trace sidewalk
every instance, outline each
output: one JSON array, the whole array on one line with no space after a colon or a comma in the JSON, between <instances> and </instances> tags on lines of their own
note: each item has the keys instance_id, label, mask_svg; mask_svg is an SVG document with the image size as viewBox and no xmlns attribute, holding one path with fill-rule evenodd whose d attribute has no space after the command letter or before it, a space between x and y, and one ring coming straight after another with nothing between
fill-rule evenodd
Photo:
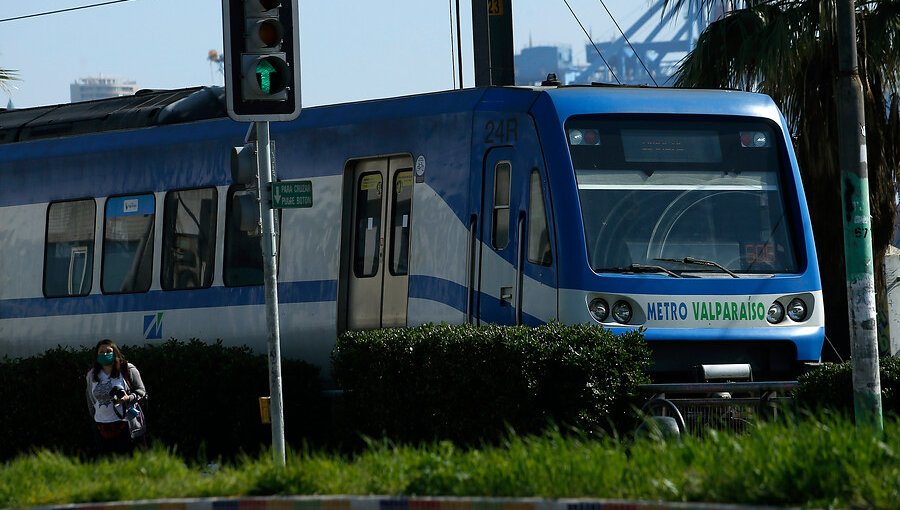
<instances>
[{"instance_id":1,"label":"sidewalk","mask_svg":"<svg viewBox=\"0 0 900 510\"><path fill-rule=\"evenodd\" d=\"M178 499L150 500L38 507L38 509L119 510L633 510L673 509L686 510L750 510L782 509L786 507L771 507L731 504L707 503L681 503L591 499L488 498L456 498L446 497L432 498L368 496L291 496L286 497L228 498Z\"/></svg>"}]
</instances>

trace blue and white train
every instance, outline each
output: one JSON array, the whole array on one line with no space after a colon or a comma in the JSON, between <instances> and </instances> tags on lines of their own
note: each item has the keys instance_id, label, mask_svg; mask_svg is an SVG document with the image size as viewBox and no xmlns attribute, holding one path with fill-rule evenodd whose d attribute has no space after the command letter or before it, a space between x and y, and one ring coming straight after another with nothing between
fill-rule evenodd
<instances>
[{"instance_id":1,"label":"blue and white train","mask_svg":"<svg viewBox=\"0 0 900 510\"><path fill-rule=\"evenodd\" d=\"M438 321L537 325L550 321L601 324L616 332L644 327L660 377L706 363L750 363L757 378L781 376L820 356L824 335L823 299L809 216L795 157L783 117L768 96L739 92L587 86L583 87L479 88L305 109L296 121L272 124L277 179L311 185L312 207L282 209L278 215L278 270L282 354L326 367L337 335L346 330L414 325ZM198 338L265 350L266 331L259 232L242 230L232 202L246 189L231 182L230 152L243 141L248 126L229 120L222 109L220 88L138 93L132 97L1 112L0 131L0 355L27 356L61 344L91 345L102 336L127 344Z\"/></svg>"}]
</instances>

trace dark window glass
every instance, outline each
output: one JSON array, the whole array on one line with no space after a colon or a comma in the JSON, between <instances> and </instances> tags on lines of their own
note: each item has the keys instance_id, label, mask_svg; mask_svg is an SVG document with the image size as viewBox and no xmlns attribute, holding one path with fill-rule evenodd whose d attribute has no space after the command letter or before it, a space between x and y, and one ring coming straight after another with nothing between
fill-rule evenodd
<instances>
[{"instance_id":1,"label":"dark window glass","mask_svg":"<svg viewBox=\"0 0 900 510\"><path fill-rule=\"evenodd\" d=\"M552 261L548 227L539 172L535 170L531 172L530 189L530 195L528 219L528 260L533 263L544 265L550 265Z\"/></svg>"},{"instance_id":2,"label":"dark window glass","mask_svg":"<svg viewBox=\"0 0 900 510\"><path fill-rule=\"evenodd\" d=\"M92 279L96 213L96 207L93 199L53 203L48 207L46 247L44 266L44 294L48 297L75 296L90 294Z\"/></svg>"},{"instance_id":3,"label":"dark window glass","mask_svg":"<svg viewBox=\"0 0 900 510\"><path fill-rule=\"evenodd\" d=\"M799 264L791 233L788 202L781 178L788 170L783 138L779 129L767 121L721 117L675 117L625 116L571 119L566 126L573 161L591 266L598 272L621 271L634 263L660 265L679 273L722 272L714 267L682 263L686 257L716 262L734 272L771 274L798 272Z\"/></svg>"},{"instance_id":4,"label":"dark window glass","mask_svg":"<svg viewBox=\"0 0 900 510\"><path fill-rule=\"evenodd\" d=\"M217 193L215 188L191 190L175 191L167 193L164 202L161 277L161 287L166 290L178 290L212 286L215 251Z\"/></svg>"},{"instance_id":5,"label":"dark window glass","mask_svg":"<svg viewBox=\"0 0 900 510\"><path fill-rule=\"evenodd\" d=\"M403 170L397 172L394 177L392 199L391 240L390 270L392 275L408 275L408 270L412 195L413 187L413 178L411 170Z\"/></svg>"},{"instance_id":6,"label":"dark window glass","mask_svg":"<svg viewBox=\"0 0 900 510\"><path fill-rule=\"evenodd\" d=\"M508 245L509 239L509 229L510 213L509 209L510 201L510 181L511 167L508 161L497 162L495 169L493 211L493 219L492 242L495 249L504 249Z\"/></svg>"},{"instance_id":7,"label":"dark window glass","mask_svg":"<svg viewBox=\"0 0 900 510\"><path fill-rule=\"evenodd\" d=\"M102 265L101 289L105 293L147 292L151 286L155 213L155 197L151 194L145 195L124 196L108 198L106 204Z\"/></svg>"},{"instance_id":8,"label":"dark window glass","mask_svg":"<svg viewBox=\"0 0 900 510\"><path fill-rule=\"evenodd\" d=\"M355 239L354 243L355 249L353 265L356 278L370 277L377 274L380 262L379 250L382 208L383 176L377 172L361 174L357 183L355 205Z\"/></svg>"}]
</instances>

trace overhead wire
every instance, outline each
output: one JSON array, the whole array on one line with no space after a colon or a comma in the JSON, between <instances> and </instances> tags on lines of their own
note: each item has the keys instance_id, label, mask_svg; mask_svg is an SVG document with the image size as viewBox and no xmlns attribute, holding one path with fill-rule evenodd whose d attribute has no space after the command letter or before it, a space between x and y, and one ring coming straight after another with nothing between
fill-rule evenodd
<instances>
[{"instance_id":1,"label":"overhead wire","mask_svg":"<svg viewBox=\"0 0 900 510\"><path fill-rule=\"evenodd\" d=\"M457 85L456 80L456 56L454 46L454 31L453 27L454 21L453 0L448 0L450 23L450 47L451 69L451 76L453 84L453 89L456 89Z\"/></svg>"},{"instance_id":2,"label":"overhead wire","mask_svg":"<svg viewBox=\"0 0 900 510\"><path fill-rule=\"evenodd\" d=\"M119 3L134 1L132 0L112 0L104 2L69 8L43 12L15 17L0 19L0 22L5 22L31 18L38 17L67 12L85 9Z\"/></svg>"},{"instance_id":3,"label":"overhead wire","mask_svg":"<svg viewBox=\"0 0 900 510\"><path fill-rule=\"evenodd\" d=\"M565 4L568 8L575 19L578 23L584 33L588 38L595 50L602 60L607 67L613 77L620 86L622 84L616 75L613 69L606 60L603 56L599 49L586 29L572 8L567 0L563 0Z\"/></svg>"},{"instance_id":4,"label":"overhead wire","mask_svg":"<svg viewBox=\"0 0 900 510\"><path fill-rule=\"evenodd\" d=\"M599 0L600 4L601 4L628 45L656 87L659 87L659 85L645 64L639 53L635 49L613 15L605 4L604 0Z\"/></svg>"}]
</instances>

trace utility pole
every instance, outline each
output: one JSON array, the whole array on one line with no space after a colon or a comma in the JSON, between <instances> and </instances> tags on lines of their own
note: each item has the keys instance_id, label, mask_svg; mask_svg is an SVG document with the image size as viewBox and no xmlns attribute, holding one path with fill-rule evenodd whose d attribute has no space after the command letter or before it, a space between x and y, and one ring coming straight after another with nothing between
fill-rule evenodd
<instances>
[{"instance_id":1,"label":"utility pole","mask_svg":"<svg viewBox=\"0 0 900 510\"><path fill-rule=\"evenodd\" d=\"M839 0L837 6L837 34L839 65L838 95L837 99L839 150L844 237L844 248L849 310L854 407L857 426L870 426L883 433L883 424L878 352L869 195L865 122L862 91L857 58L857 41L854 0Z\"/></svg>"},{"instance_id":2,"label":"utility pole","mask_svg":"<svg viewBox=\"0 0 900 510\"><path fill-rule=\"evenodd\" d=\"M272 164L269 125L269 121L255 121L258 139L259 189L259 211L262 225L261 246L263 255L265 300L271 407L272 436L273 458L277 465L284 466L286 461L281 366L279 312L278 314L276 236L274 226L274 212L271 205L271 196L269 191L272 181Z\"/></svg>"},{"instance_id":3,"label":"utility pole","mask_svg":"<svg viewBox=\"0 0 900 510\"><path fill-rule=\"evenodd\" d=\"M476 87L502 86L511 86L515 84L513 33L512 14L512 0L472 0L474 66Z\"/></svg>"}]
</instances>

